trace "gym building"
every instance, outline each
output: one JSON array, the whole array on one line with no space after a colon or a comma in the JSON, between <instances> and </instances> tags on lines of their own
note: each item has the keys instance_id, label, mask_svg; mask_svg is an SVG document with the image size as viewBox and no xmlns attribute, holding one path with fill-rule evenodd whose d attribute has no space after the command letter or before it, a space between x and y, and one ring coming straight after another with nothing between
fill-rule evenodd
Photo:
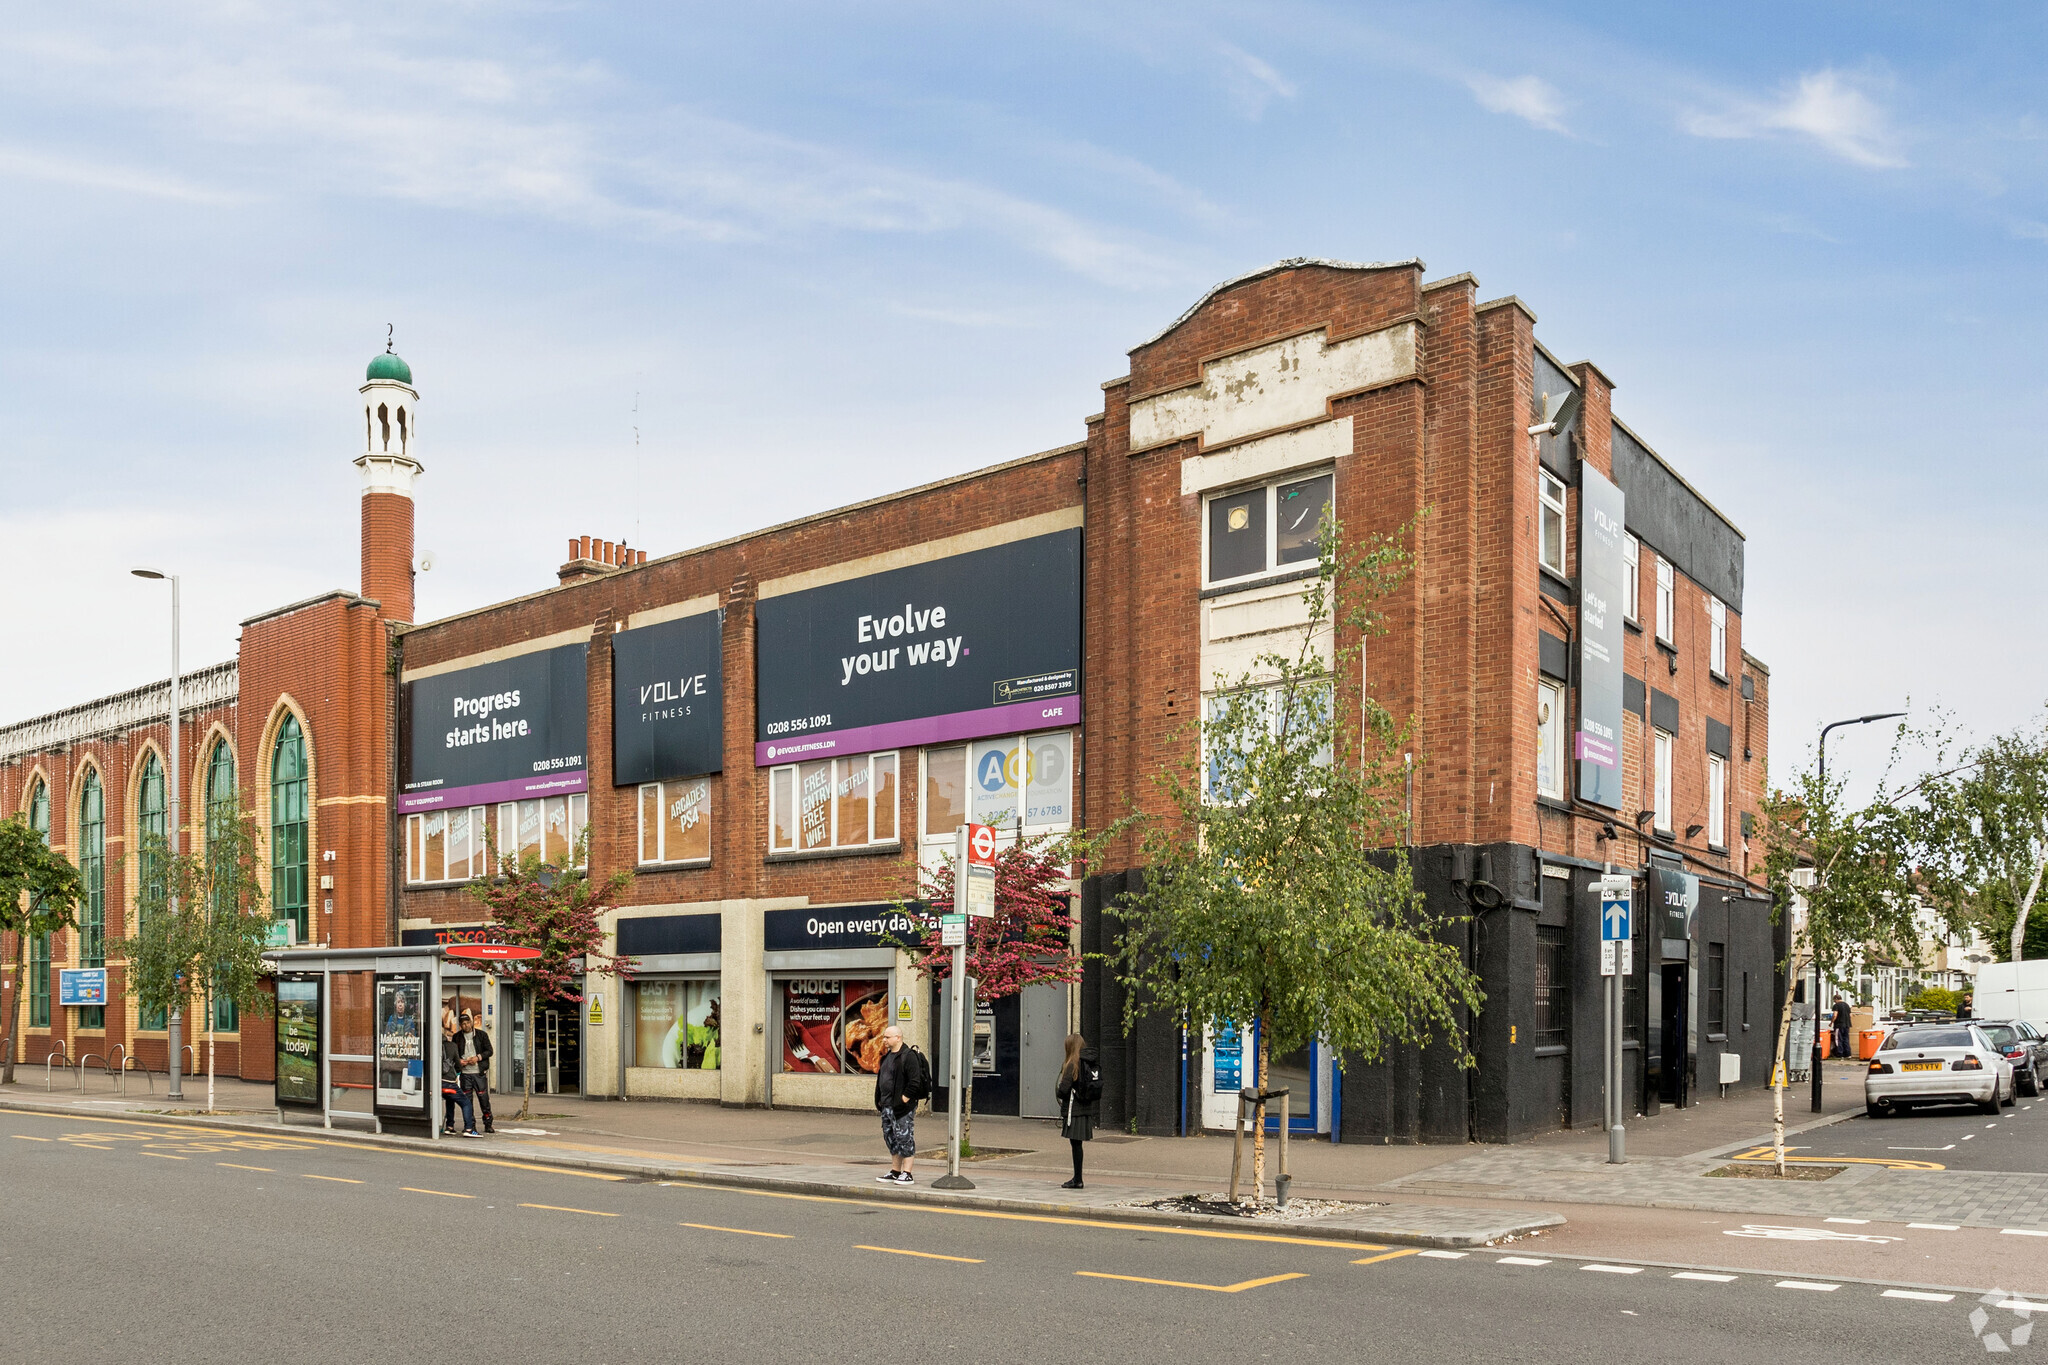
<instances>
[{"instance_id":1,"label":"gym building","mask_svg":"<svg viewBox=\"0 0 2048 1365\"><path fill-rule=\"evenodd\" d=\"M640 966L631 983L591 975L581 1004L524 1001L486 976L449 976L498 1037L498 1085L607 1096L862 1109L871 1106L872 1037L891 1021L933 1053L942 994L912 972L896 909L969 819L1010 838L1105 823L1158 800L1153 781L1221 676L1300 636L1321 511L1333 508L1351 536L1414 527L1415 569L1390 602L1360 685L1418 727L1408 836L1421 884L1482 979L1489 1004L1471 1023L1476 1069L1458 1070L1444 1049L1345 1060L1314 1044L1281 1062L1300 1130L1346 1141L1491 1141L1601 1120L1600 930L1589 884L1608 865L1638 878L1626 1073L1639 1111L1766 1080L1778 945L1747 846L1766 757L1768 672L1741 649L1744 541L1734 525L1613 412L1611 380L1593 363L1562 364L1537 341L1535 315L1514 297L1482 302L1471 276L1424 282L1422 264L1289 260L1220 285L1130 358L1076 443L671 556L576 536L553 585L431 623L410 622L411 498L419 489L417 389L395 355L373 362L364 393L363 588L253 619L215 697L244 803L258 813L278 903L296 941L344 947L489 939L466 887L484 873L484 843L564 858L587 828L591 872L635 874L609 931ZM1226 1020L1189 1034L1153 1018L1124 1037L1119 989L1091 963L1081 984L981 1004L973 1027L977 1109L1049 1117L1062 1035L1077 1025L1102 1046L1105 1123L1163 1134L1226 1126L1252 1041ZM0 810L32 810L38 780L64 812L51 837L79 849L76 789L87 748L127 767L107 815L124 831L151 817L127 770L164 729L147 697L117 726L105 701L0 731ZM1076 889L1082 949L1096 951L1115 924L1102 911L1141 869L1131 840ZM24 1057L87 1033L83 1013L54 1009ZM192 773L205 768L195 712L181 731ZM242 1075L270 1076L267 1038L241 1059Z\"/></svg>"}]
</instances>

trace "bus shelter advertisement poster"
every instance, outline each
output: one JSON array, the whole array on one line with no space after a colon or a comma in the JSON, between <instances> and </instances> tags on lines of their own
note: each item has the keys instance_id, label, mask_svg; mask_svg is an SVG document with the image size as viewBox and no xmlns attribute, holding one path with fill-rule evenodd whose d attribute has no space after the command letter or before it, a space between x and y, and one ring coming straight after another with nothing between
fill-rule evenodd
<instances>
[{"instance_id":1,"label":"bus shelter advertisement poster","mask_svg":"<svg viewBox=\"0 0 2048 1365\"><path fill-rule=\"evenodd\" d=\"M320 1107L320 979L285 977L277 981L277 1051L276 1096L278 1103Z\"/></svg>"},{"instance_id":2,"label":"bus shelter advertisement poster","mask_svg":"<svg viewBox=\"0 0 2048 1365\"><path fill-rule=\"evenodd\" d=\"M1078 722L1081 651L1079 528L1052 532L831 584L765 597L757 604L757 765L766 765L1070 726Z\"/></svg>"},{"instance_id":3,"label":"bus shelter advertisement poster","mask_svg":"<svg viewBox=\"0 0 2048 1365\"><path fill-rule=\"evenodd\" d=\"M378 1107L424 1112L426 1100L423 1019L427 986L424 977L379 977L376 982L376 1099Z\"/></svg>"},{"instance_id":4,"label":"bus shelter advertisement poster","mask_svg":"<svg viewBox=\"0 0 2048 1365\"><path fill-rule=\"evenodd\" d=\"M588 727L587 644L578 643L407 682L403 689L399 812L407 813L585 792Z\"/></svg>"}]
</instances>

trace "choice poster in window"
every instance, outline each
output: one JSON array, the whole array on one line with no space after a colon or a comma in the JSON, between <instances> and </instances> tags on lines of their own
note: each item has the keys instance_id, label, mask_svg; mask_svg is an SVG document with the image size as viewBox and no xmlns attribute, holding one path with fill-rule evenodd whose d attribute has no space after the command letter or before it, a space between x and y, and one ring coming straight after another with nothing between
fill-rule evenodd
<instances>
[{"instance_id":1,"label":"choice poster in window","mask_svg":"<svg viewBox=\"0 0 2048 1365\"><path fill-rule=\"evenodd\" d=\"M588 645L580 642L406 683L401 691L402 768L398 809L405 812L476 805L587 791L586 757L588 734L587 675Z\"/></svg>"},{"instance_id":2,"label":"choice poster in window","mask_svg":"<svg viewBox=\"0 0 2048 1365\"><path fill-rule=\"evenodd\" d=\"M766 765L1068 726L1079 720L1080 642L1080 530L1074 527L836 583L763 596L757 607L757 765Z\"/></svg>"},{"instance_id":3,"label":"choice poster in window","mask_svg":"<svg viewBox=\"0 0 2048 1365\"><path fill-rule=\"evenodd\" d=\"M425 1042L422 1023L427 985L423 977L379 977L375 987L375 1104L380 1108L424 1113L427 1089L424 1083Z\"/></svg>"},{"instance_id":4,"label":"choice poster in window","mask_svg":"<svg viewBox=\"0 0 2048 1365\"><path fill-rule=\"evenodd\" d=\"M1624 545L1625 501L1623 491L1589 464L1581 463L1580 499L1579 722L1574 749L1580 798L1616 810L1623 808L1621 749L1623 698L1623 613L1626 603Z\"/></svg>"},{"instance_id":5,"label":"choice poster in window","mask_svg":"<svg viewBox=\"0 0 2048 1365\"><path fill-rule=\"evenodd\" d=\"M276 1100L280 1104L320 1107L321 1040L320 1035L320 981L318 977L279 977L276 986L276 1035L277 1041Z\"/></svg>"},{"instance_id":6,"label":"choice poster in window","mask_svg":"<svg viewBox=\"0 0 2048 1365\"><path fill-rule=\"evenodd\" d=\"M887 980L794 979L782 983L784 1028L782 1070L819 1073L874 1073L879 1067L882 1052L881 1035L890 1024Z\"/></svg>"}]
</instances>

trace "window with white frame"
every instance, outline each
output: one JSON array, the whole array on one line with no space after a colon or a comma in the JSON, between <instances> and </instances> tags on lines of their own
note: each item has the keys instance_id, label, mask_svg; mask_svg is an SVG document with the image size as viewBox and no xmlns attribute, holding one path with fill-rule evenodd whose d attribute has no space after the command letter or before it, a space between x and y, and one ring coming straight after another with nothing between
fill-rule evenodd
<instances>
[{"instance_id":1,"label":"window with white frame","mask_svg":"<svg viewBox=\"0 0 2048 1365\"><path fill-rule=\"evenodd\" d=\"M1673 755L1673 736L1668 732L1659 729L1654 731L1654 773L1653 824L1658 831L1668 833L1672 831Z\"/></svg>"},{"instance_id":2,"label":"window with white frame","mask_svg":"<svg viewBox=\"0 0 2048 1365\"><path fill-rule=\"evenodd\" d=\"M1717 848L1726 847L1726 825L1725 816L1726 794L1726 758L1711 753L1708 758L1708 792L1707 839L1710 846Z\"/></svg>"},{"instance_id":3,"label":"window with white frame","mask_svg":"<svg viewBox=\"0 0 2048 1365\"><path fill-rule=\"evenodd\" d=\"M1541 518L1539 544L1539 557L1542 565L1562 577L1565 573L1566 488L1564 484L1547 470L1539 470L1539 495Z\"/></svg>"},{"instance_id":4,"label":"window with white frame","mask_svg":"<svg viewBox=\"0 0 2048 1365\"><path fill-rule=\"evenodd\" d=\"M1640 548L1638 538L1629 534L1623 534L1623 554L1625 570L1624 603L1625 620L1640 623L1640 581L1639 568Z\"/></svg>"},{"instance_id":5,"label":"window with white frame","mask_svg":"<svg viewBox=\"0 0 2048 1365\"><path fill-rule=\"evenodd\" d=\"M898 752L891 751L782 766L770 769L769 853L808 852L898 844Z\"/></svg>"},{"instance_id":6,"label":"window with white frame","mask_svg":"<svg viewBox=\"0 0 2048 1365\"><path fill-rule=\"evenodd\" d=\"M1537 709L1538 744L1537 759L1537 787L1540 795L1563 800L1565 793L1564 756L1564 689L1558 683L1539 679Z\"/></svg>"},{"instance_id":7,"label":"window with white frame","mask_svg":"<svg viewBox=\"0 0 2048 1365\"><path fill-rule=\"evenodd\" d=\"M1675 572L1670 562L1659 555L1656 564L1656 610L1655 633L1658 640L1666 644L1674 644L1675 610Z\"/></svg>"},{"instance_id":8,"label":"window with white frame","mask_svg":"<svg viewBox=\"0 0 2048 1365\"><path fill-rule=\"evenodd\" d=\"M1295 565L1313 564L1318 560L1320 527L1333 502L1334 473L1328 471L1307 475L1293 475L1258 486L1208 498L1205 516L1205 582L1210 585L1249 579Z\"/></svg>"},{"instance_id":9,"label":"window with white frame","mask_svg":"<svg viewBox=\"0 0 2048 1365\"><path fill-rule=\"evenodd\" d=\"M405 818L407 883L424 884L469 880L490 875L487 833L494 833L500 859L536 854L544 861L561 867L575 854L588 821L588 795L577 794L413 814Z\"/></svg>"},{"instance_id":10,"label":"window with white frame","mask_svg":"<svg viewBox=\"0 0 2048 1365\"><path fill-rule=\"evenodd\" d=\"M1726 679L1727 612L1725 604L1710 596L1707 601L1710 624L1710 640L1709 663L1712 673L1719 678Z\"/></svg>"},{"instance_id":11,"label":"window with white frame","mask_svg":"<svg viewBox=\"0 0 2048 1365\"><path fill-rule=\"evenodd\" d=\"M1232 791L1240 785L1251 755L1226 752L1220 745L1212 727L1235 704L1248 704L1255 709L1254 722L1261 722L1269 734L1279 735L1284 725L1326 727L1334 694L1330 682L1317 685L1299 685L1291 699L1286 684L1275 684L1233 692L1213 694L1206 698L1206 711L1210 725L1206 726L1203 741L1207 754L1205 795L1212 801L1229 802ZM1322 742L1310 761L1327 765L1333 758L1330 737L1325 727Z\"/></svg>"},{"instance_id":12,"label":"window with white frame","mask_svg":"<svg viewBox=\"0 0 2048 1365\"><path fill-rule=\"evenodd\" d=\"M1027 835L1071 828L1073 811L1073 736L1068 730L1025 736L1009 736L923 750L920 842L935 852L951 851L958 826L967 822L993 825L1000 839L1014 839L1020 828Z\"/></svg>"},{"instance_id":13,"label":"window with white frame","mask_svg":"<svg viewBox=\"0 0 2048 1365\"><path fill-rule=\"evenodd\" d=\"M642 784L639 788L639 821L638 862L643 865L705 863L711 860L711 818L713 807L713 780L705 776L681 780Z\"/></svg>"}]
</instances>

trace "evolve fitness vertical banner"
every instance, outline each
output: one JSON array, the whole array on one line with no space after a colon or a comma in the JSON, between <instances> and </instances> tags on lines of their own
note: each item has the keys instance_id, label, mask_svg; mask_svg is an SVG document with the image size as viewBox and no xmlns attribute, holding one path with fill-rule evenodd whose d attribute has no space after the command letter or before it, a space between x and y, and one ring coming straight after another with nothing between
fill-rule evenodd
<instances>
[{"instance_id":1,"label":"evolve fitness vertical banner","mask_svg":"<svg viewBox=\"0 0 2048 1365\"><path fill-rule=\"evenodd\" d=\"M404 685L401 707L403 769L398 806L401 813L587 791L586 753L588 732L587 643L577 643L421 679Z\"/></svg>"},{"instance_id":2,"label":"evolve fitness vertical banner","mask_svg":"<svg viewBox=\"0 0 2048 1365\"><path fill-rule=\"evenodd\" d=\"M619 786L713 774L722 770L722 612L715 610L621 632L613 635L613 783Z\"/></svg>"},{"instance_id":3,"label":"evolve fitness vertical banner","mask_svg":"<svg viewBox=\"0 0 2048 1365\"><path fill-rule=\"evenodd\" d=\"M1623 703L1623 615L1626 566L1624 556L1625 496L1616 484L1582 461L1580 497L1578 728L1575 745L1578 795L1583 800L1617 810L1623 808L1621 750Z\"/></svg>"},{"instance_id":4,"label":"evolve fitness vertical banner","mask_svg":"<svg viewBox=\"0 0 2048 1365\"><path fill-rule=\"evenodd\" d=\"M1079 722L1081 530L1072 528L784 595L765 597L757 604L757 755L759 765L1075 725Z\"/></svg>"}]
</instances>

